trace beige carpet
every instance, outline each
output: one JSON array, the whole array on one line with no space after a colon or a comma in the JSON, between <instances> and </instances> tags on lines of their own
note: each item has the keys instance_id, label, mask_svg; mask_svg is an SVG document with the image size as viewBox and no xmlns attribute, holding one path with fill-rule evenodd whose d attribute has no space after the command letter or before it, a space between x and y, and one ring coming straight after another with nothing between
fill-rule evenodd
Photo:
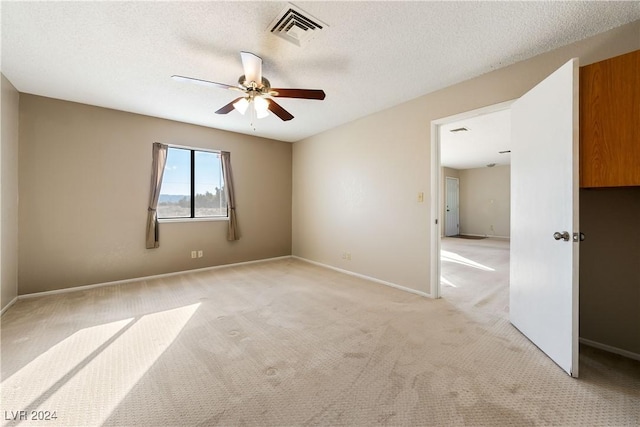
<instances>
[{"instance_id":1,"label":"beige carpet","mask_svg":"<svg viewBox=\"0 0 640 427\"><path fill-rule=\"evenodd\" d=\"M2 377L1 404L3 425L270 425L636 425L640 424L640 363L584 347L581 353L581 380L570 378L508 324L504 265L499 261L507 249L505 241L445 239L443 247L455 261L443 261L443 275L451 284L443 286L444 300L431 300L295 260L281 260L19 301L2 318ZM6 421L20 410L57 413L55 421ZM481 274L469 282L469 271Z\"/></svg>"}]
</instances>

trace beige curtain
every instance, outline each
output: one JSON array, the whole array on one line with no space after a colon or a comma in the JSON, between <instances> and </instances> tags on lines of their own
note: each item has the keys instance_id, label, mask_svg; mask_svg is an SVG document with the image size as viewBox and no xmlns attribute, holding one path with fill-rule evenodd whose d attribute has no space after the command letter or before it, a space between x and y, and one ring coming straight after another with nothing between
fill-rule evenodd
<instances>
[{"instance_id":1,"label":"beige curtain","mask_svg":"<svg viewBox=\"0 0 640 427\"><path fill-rule=\"evenodd\" d=\"M227 199L229 220L228 223L228 235L227 239L230 241L240 240L240 236L236 214L236 210L234 188L230 158L230 153L222 150L221 155L223 169L226 195Z\"/></svg>"},{"instance_id":2,"label":"beige curtain","mask_svg":"<svg viewBox=\"0 0 640 427\"><path fill-rule=\"evenodd\" d=\"M146 249L159 248L159 232L157 214L157 206L161 188L163 174L167 158L168 146L160 143L153 143L152 168L149 202L146 235Z\"/></svg>"}]
</instances>

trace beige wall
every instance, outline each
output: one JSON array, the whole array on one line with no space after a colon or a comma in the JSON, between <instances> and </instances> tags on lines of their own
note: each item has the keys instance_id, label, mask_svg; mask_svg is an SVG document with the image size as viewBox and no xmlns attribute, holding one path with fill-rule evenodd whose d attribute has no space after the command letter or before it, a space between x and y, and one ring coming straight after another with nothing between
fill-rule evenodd
<instances>
[{"instance_id":1,"label":"beige wall","mask_svg":"<svg viewBox=\"0 0 640 427\"><path fill-rule=\"evenodd\" d=\"M0 243L0 309L3 309L16 298L18 290L18 183L19 101L19 93L5 77L0 74L1 82L1 138L0 161Z\"/></svg>"},{"instance_id":2,"label":"beige wall","mask_svg":"<svg viewBox=\"0 0 640 427\"><path fill-rule=\"evenodd\" d=\"M429 168L424 166L424 159L429 157L427 144L414 144L417 129L406 125L405 121L421 123L426 133L429 124L420 120L421 113L409 103L383 113L349 123L336 129L294 144L293 195L293 251L295 255L422 291L427 289L418 285L428 273L429 228L427 219L429 214ZM418 192L424 192L426 202L418 203ZM351 253L351 260L341 259L344 251Z\"/></svg>"},{"instance_id":3,"label":"beige wall","mask_svg":"<svg viewBox=\"0 0 640 427\"><path fill-rule=\"evenodd\" d=\"M440 237L444 237L445 234L446 222L445 210L446 206L446 177L460 178L459 170L451 168L445 167L441 167L440 186L440 217L442 222L440 230L441 230Z\"/></svg>"},{"instance_id":4,"label":"beige wall","mask_svg":"<svg viewBox=\"0 0 640 427\"><path fill-rule=\"evenodd\" d=\"M580 245L580 337L640 355L640 187L633 188L603 189L584 189L580 191L580 230L585 233L586 238Z\"/></svg>"},{"instance_id":5,"label":"beige wall","mask_svg":"<svg viewBox=\"0 0 640 427\"><path fill-rule=\"evenodd\" d=\"M431 293L430 274L430 241L434 229L429 220L430 204L436 202L429 197L431 169L430 148L431 121L486 106L518 98L571 58L579 56L583 65L640 48L640 20L605 33L421 97L296 143L293 150L293 253L298 256L345 269L427 293ZM352 251L352 261L343 260L340 255L343 250ZM415 194L420 191L425 191L425 203L417 203Z\"/></svg>"},{"instance_id":6,"label":"beige wall","mask_svg":"<svg viewBox=\"0 0 640 427\"><path fill-rule=\"evenodd\" d=\"M508 238L510 234L510 166L497 166L490 168L486 167L460 170L460 234Z\"/></svg>"},{"instance_id":7,"label":"beige wall","mask_svg":"<svg viewBox=\"0 0 640 427\"><path fill-rule=\"evenodd\" d=\"M20 105L19 222L19 295L50 290L286 255L291 254L291 144L75 103L22 94ZM152 143L157 142L231 151L238 215L242 238L234 243L226 240L227 221L160 224L160 249L145 250L145 230L150 178ZM204 250L204 258L190 259L190 250Z\"/></svg>"}]
</instances>

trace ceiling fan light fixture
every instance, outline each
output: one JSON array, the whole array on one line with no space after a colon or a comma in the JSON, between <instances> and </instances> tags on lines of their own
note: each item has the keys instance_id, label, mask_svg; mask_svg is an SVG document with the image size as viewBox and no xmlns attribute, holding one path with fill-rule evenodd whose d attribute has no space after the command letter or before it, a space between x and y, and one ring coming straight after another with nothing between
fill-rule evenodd
<instances>
[{"instance_id":1,"label":"ceiling fan light fixture","mask_svg":"<svg viewBox=\"0 0 640 427\"><path fill-rule=\"evenodd\" d=\"M256 117L259 119L263 118L268 116L269 103L268 102L265 98L261 96L258 96L254 98L254 106L256 113Z\"/></svg>"},{"instance_id":2,"label":"ceiling fan light fixture","mask_svg":"<svg viewBox=\"0 0 640 427\"><path fill-rule=\"evenodd\" d=\"M243 115L244 115L249 105L249 101L245 98L241 98L240 100L236 101L233 105L234 109L235 109Z\"/></svg>"},{"instance_id":3,"label":"ceiling fan light fixture","mask_svg":"<svg viewBox=\"0 0 640 427\"><path fill-rule=\"evenodd\" d=\"M319 89L304 89L282 88L272 90L270 82L262 76L262 59L254 54L242 51L241 57L245 74L240 77L237 86L233 86L210 81L175 75L171 77L176 80L183 81L242 92L243 96L235 99L214 112L216 114L227 114L234 110L244 115L252 102L251 119L268 117L270 111L282 121L289 121L295 117L270 97L292 98L320 100L326 99L324 91Z\"/></svg>"}]
</instances>

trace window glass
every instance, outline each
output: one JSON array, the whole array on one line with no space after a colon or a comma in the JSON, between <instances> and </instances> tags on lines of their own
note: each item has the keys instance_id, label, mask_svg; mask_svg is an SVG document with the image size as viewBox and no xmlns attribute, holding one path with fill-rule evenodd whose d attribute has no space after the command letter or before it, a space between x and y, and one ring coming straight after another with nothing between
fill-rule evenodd
<instances>
[{"instance_id":1,"label":"window glass","mask_svg":"<svg viewBox=\"0 0 640 427\"><path fill-rule=\"evenodd\" d=\"M191 167L190 150L173 148L169 147L167 155L167 160L163 176L162 185L157 208L158 218L166 218L187 217L191 217Z\"/></svg>"},{"instance_id":2,"label":"window glass","mask_svg":"<svg viewBox=\"0 0 640 427\"><path fill-rule=\"evenodd\" d=\"M222 171L220 155L218 153L195 151L194 167L195 173L195 217L223 216L227 216L227 210L222 177Z\"/></svg>"},{"instance_id":3,"label":"window glass","mask_svg":"<svg viewBox=\"0 0 640 427\"><path fill-rule=\"evenodd\" d=\"M192 149L169 147L157 209L159 219L183 218L227 217L227 206L224 191L224 182L220 153L203 151Z\"/></svg>"}]
</instances>

